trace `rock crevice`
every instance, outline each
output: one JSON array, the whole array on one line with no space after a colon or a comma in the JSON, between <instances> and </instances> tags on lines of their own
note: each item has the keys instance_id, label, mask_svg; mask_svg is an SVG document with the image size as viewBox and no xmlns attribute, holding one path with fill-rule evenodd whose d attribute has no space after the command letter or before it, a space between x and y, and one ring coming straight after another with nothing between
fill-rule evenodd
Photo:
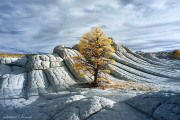
<instances>
[{"instance_id":1,"label":"rock crevice","mask_svg":"<svg viewBox=\"0 0 180 120\"><path fill-rule=\"evenodd\" d=\"M166 92L169 91L176 91L180 92L180 61L175 61L167 59L159 59L149 53L143 53L139 52L135 53L125 46L117 44L113 39L112 45L117 51L110 57L116 61L113 65L115 69L111 71L110 77L112 78L111 82L123 81L123 82L131 80L139 84L146 85L152 84L153 87L158 87L165 91L161 92L152 92L143 94L139 91L124 91L120 89L111 89L110 91L84 88L79 88L78 83L81 82L87 82L91 80L87 75L83 78L80 78L78 74L72 66L73 62L73 57L79 55L77 46L71 47L62 45L55 47L52 54L37 54L35 55L31 54L21 58L0 58L0 112L0 120L6 112L11 115L32 115L33 119L54 120L93 120L97 119L108 120L113 118L115 120L153 120L180 120L180 97L179 93L171 92ZM127 95L123 96L123 93Z\"/></svg>"}]
</instances>

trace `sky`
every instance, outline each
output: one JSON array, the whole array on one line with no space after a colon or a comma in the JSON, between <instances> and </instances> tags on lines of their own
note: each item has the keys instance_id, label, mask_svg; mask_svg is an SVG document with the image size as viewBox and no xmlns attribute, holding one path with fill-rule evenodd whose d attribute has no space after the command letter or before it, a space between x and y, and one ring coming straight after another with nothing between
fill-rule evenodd
<instances>
[{"instance_id":1,"label":"sky","mask_svg":"<svg viewBox=\"0 0 180 120\"><path fill-rule=\"evenodd\" d=\"M153 52L180 49L180 0L0 0L0 53L35 53L39 52L44 53L53 53L53 48L59 45L63 45L72 46L78 43L82 36L83 35L88 32L94 27L99 26L104 30L108 37L113 37L119 44L128 46L131 50L136 51L140 50L146 52Z\"/></svg>"}]
</instances>

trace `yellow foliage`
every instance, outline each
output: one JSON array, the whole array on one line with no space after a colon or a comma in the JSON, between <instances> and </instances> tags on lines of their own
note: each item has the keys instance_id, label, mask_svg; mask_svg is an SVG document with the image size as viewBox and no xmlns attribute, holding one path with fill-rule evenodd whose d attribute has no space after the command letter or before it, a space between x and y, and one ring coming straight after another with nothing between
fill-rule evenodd
<instances>
[{"instance_id":1,"label":"yellow foliage","mask_svg":"<svg viewBox=\"0 0 180 120\"><path fill-rule=\"evenodd\" d=\"M174 50L172 54L174 59L179 58L180 58L180 50Z\"/></svg>"},{"instance_id":2,"label":"yellow foliage","mask_svg":"<svg viewBox=\"0 0 180 120\"><path fill-rule=\"evenodd\" d=\"M113 63L116 61L109 58L113 53L115 53L114 47L111 46L112 42L112 40L105 35L103 29L102 31L101 27L94 27L92 31L87 33L82 36L82 38L78 44L78 48L81 55L82 56L76 56L72 59L74 60L73 67L77 72L78 72L82 71L80 70L87 71L93 75L98 74L97 71L95 74L95 70L98 70L100 73L100 71L104 73L110 73L110 70L107 69L109 68L108 65L109 63ZM99 80L103 80L106 78L99 78ZM81 74L80 76L82 76Z\"/></svg>"},{"instance_id":3,"label":"yellow foliage","mask_svg":"<svg viewBox=\"0 0 180 120\"><path fill-rule=\"evenodd\" d=\"M115 63L115 59L114 61L112 58L111 63Z\"/></svg>"},{"instance_id":4,"label":"yellow foliage","mask_svg":"<svg viewBox=\"0 0 180 120\"><path fill-rule=\"evenodd\" d=\"M138 86L133 86L133 89L138 90Z\"/></svg>"},{"instance_id":5,"label":"yellow foliage","mask_svg":"<svg viewBox=\"0 0 180 120\"><path fill-rule=\"evenodd\" d=\"M79 77L84 77L86 75L82 72L80 72L79 75Z\"/></svg>"},{"instance_id":6,"label":"yellow foliage","mask_svg":"<svg viewBox=\"0 0 180 120\"><path fill-rule=\"evenodd\" d=\"M108 83L111 83L111 81L112 80L108 79Z\"/></svg>"},{"instance_id":7,"label":"yellow foliage","mask_svg":"<svg viewBox=\"0 0 180 120\"><path fill-rule=\"evenodd\" d=\"M84 35L82 37L83 39L87 39L88 37Z\"/></svg>"},{"instance_id":8,"label":"yellow foliage","mask_svg":"<svg viewBox=\"0 0 180 120\"><path fill-rule=\"evenodd\" d=\"M110 70L102 70L102 72L106 73L110 73Z\"/></svg>"},{"instance_id":9,"label":"yellow foliage","mask_svg":"<svg viewBox=\"0 0 180 120\"><path fill-rule=\"evenodd\" d=\"M108 67L112 70L114 70L114 66L110 66Z\"/></svg>"},{"instance_id":10,"label":"yellow foliage","mask_svg":"<svg viewBox=\"0 0 180 120\"><path fill-rule=\"evenodd\" d=\"M102 81L107 80L103 77L100 77L102 78L99 78L99 80L104 80Z\"/></svg>"}]
</instances>

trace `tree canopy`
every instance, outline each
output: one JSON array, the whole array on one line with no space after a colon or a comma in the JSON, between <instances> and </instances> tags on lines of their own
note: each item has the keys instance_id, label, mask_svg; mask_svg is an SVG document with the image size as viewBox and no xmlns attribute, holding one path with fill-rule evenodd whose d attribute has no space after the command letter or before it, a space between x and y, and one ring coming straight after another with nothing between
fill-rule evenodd
<instances>
[{"instance_id":1,"label":"tree canopy","mask_svg":"<svg viewBox=\"0 0 180 120\"><path fill-rule=\"evenodd\" d=\"M116 62L112 59L109 59L110 55L111 55L115 52L114 47L111 46L112 42L111 38L108 38L107 36L101 28L102 27L94 27L91 31L83 35L82 38L78 44L78 47L80 54L79 56L76 56L72 59L74 60L73 67L78 72L81 77L84 77L85 73L89 74L87 75L93 75L94 77L94 85L98 85L98 80L108 80L107 77L108 77L108 73L110 73L110 69L114 69L108 64Z\"/></svg>"}]
</instances>

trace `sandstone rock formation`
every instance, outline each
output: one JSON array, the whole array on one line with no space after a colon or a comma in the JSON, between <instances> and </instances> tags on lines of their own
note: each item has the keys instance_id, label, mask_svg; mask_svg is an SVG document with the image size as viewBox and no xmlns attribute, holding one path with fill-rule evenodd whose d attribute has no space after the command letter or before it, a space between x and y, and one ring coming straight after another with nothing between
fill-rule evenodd
<instances>
[{"instance_id":1,"label":"sandstone rock formation","mask_svg":"<svg viewBox=\"0 0 180 120\"><path fill-rule=\"evenodd\" d=\"M0 64L4 64L18 66L25 66L26 65L27 57L25 56L26 57L14 58L0 58Z\"/></svg>"},{"instance_id":2,"label":"sandstone rock formation","mask_svg":"<svg viewBox=\"0 0 180 120\"><path fill-rule=\"evenodd\" d=\"M28 71L35 70L39 70L46 69L50 68L63 66L63 59L58 55L54 53L51 55L50 54L44 55L33 55L28 57L28 59L27 63L26 68Z\"/></svg>"},{"instance_id":3,"label":"sandstone rock formation","mask_svg":"<svg viewBox=\"0 0 180 120\"><path fill-rule=\"evenodd\" d=\"M137 97L131 99L127 101L127 103L135 108L139 109L138 110L143 112L147 114L155 119L160 120L179 120L180 118L180 93L168 92L160 92L156 93L147 93L143 95L139 96L135 96Z\"/></svg>"},{"instance_id":4,"label":"sandstone rock formation","mask_svg":"<svg viewBox=\"0 0 180 120\"><path fill-rule=\"evenodd\" d=\"M144 94L140 91L126 91L119 89L113 89L105 90L97 89L79 88L77 85L78 82L86 82L92 79L91 77L80 78L72 66L73 61L72 57L79 55L77 47L78 46L70 47L62 45L54 48L53 54L47 54L27 55L21 58L0 58L0 112L0 119L5 119L9 116L15 117L14 119L20 119L24 117L31 117L35 120L78 120L100 120L98 119L107 120L111 119L118 120L120 119L125 120L153 120L151 119L160 120L180 120L179 106L180 106L179 99L180 83L180 62L171 60L159 59L153 56L149 53L135 53L125 46L119 45L113 40L113 45L116 51L116 53L110 57L116 61L113 65L115 69L111 71L110 77L112 81L133 81L139 84L150 85L164 91L157 93L155 92ZM171 92L166 92L170 90Z\"/></svg>"}]
</instances>

